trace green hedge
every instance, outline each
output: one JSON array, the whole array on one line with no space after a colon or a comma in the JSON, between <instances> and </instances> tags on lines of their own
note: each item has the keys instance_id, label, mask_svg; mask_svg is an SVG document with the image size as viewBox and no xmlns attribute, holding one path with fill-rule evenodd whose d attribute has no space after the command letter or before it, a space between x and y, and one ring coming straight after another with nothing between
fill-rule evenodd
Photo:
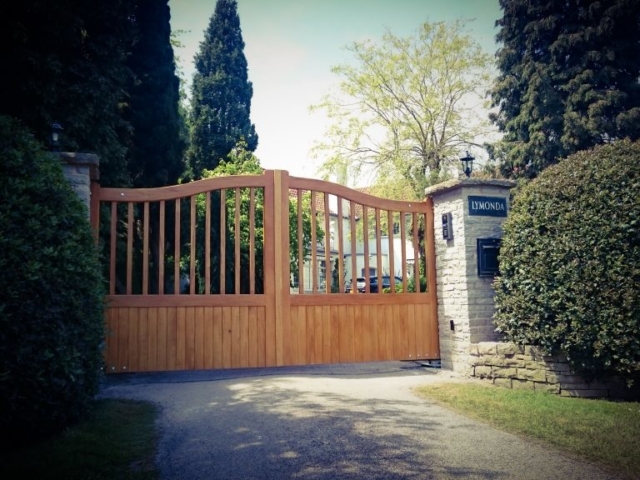
<instances>
[{"instance_id":1,"label":"green hedge","mask_svg":"<svg viewBox=\"0 0 640 480\"><path fill-rule=\"evenodd\" d=\"M640 144L620 141L615 143L578 153L545 170L537 179L523 187L515 199L504 229L500 258L501 277L496 280L496 305L495 326L512 342L542 346L546 352L566 355L575 370L590 378L599 377L613 373L630 379L640 371Z\"/></svg>"},{"instance_id":2,"label":"green hedge","mask_svg":"<svg viewBox=\"0 0 640 480\"><path fill-rule=\"evenodd\" d=\"M28 440L60 429L84 414L99 386L102 363L102 347L104 340L103 289L97 253L88 223L85 208L64 179L59 159L43 150L41 145L18 123L5 117L0 117L0 429L4 442L14 443Z\"/></svg>"}]
</instances>

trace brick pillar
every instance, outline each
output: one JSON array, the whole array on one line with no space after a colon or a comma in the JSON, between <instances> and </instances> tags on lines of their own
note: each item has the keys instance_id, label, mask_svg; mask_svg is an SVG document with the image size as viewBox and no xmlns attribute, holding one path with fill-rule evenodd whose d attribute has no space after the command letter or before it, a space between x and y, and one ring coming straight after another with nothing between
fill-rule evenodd
<instances>
[{"instance_id":1,"label":"brick pillar","mask_svg":"<svg viewBox=\"0 0 640 480\"><path fill-rule=\"evenodd\" d=\"M60 152L59 154L63 168L63 172L65 177L78 196L87 207L87 216L89 217L91 205L91 183L99 181L99 157L94 154L67 152Z\"/></svg>"},{"instance_id":2,"label":"brick pillar","mask_svg":"<svg viewBox=\"0 0 640 480\"><path fill-rule=\"evenodd\" d=\"M469 362L469 349L471 344L483 341L492 341L498 339L491 320L495 310L494 302L493 277L480 277L478 270L477 239L498 239L502 237L502 225L508 208L510 188L515 187L515 182L504 180L455 179L426 189L425 194L434 200L434 222L440 351L442 367L467 374ZM443 214L450 219L451 239L443 239Z\"/></svg>"}]
</instances>

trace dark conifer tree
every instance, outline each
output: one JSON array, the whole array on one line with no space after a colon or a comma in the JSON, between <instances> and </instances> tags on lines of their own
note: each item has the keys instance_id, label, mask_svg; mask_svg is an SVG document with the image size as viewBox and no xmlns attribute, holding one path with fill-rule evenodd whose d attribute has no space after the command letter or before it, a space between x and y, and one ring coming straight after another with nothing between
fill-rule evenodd
<instances>
[{"instance_id":1,"label":"dark conifer tree","mask_svg":"<svg viewBox=\"0 0 640 480\"><path fill-rule=\"evenodd\" d=\"M48 138L51 124L56 121L63 125L62 149L95 153L101 156L101 183L106 186L125 185L129 182L126 164L126 146L130 139L130 129L123 117L122 107L126 102L130 73L126 65L126 56L130 50L133 32L130 17L134 3L127 0L61 0L54 2L38 0L23 0L3 9L0 19L0 53L5 66L0 74L0 113L20 119L42 141Z\"/></svg>"},{"instance_id":2,"label":"dark conifer tree","mask_svg":"<svg viewBox=\"0 0 640 480\"><path fill-rule=\"evenodd\" d=\"M250 118L250 111L252 95L252 84L248 81L247 62L243 51L244 47L236 0L218 0L203 41L195 58L196 73L193 78L191 102L189 167L194 178L199 179L203 169L214 169L231 151L240 140L244 139L247 151L255 151L259 139Z\"/></svg>"},{"instance_id":3,"label":"dark conifer tree","mask_svg":"<svg viewBox=\"0 0 640 480\"><path fill-rule=\"evenodd\" d=\"M504 16L495 23L501 28L496 38L501 45L497 53L497 64L500 72L492 92L493 105L500 110L491 117L505 135L498 151L503 173L511 177L533 178L545 167L574 152L625 137L640 138L640 6L640 0L499 0Z\"/></svg>"},{"instance_id":4,"label":"dark conifer tree","mask_svg":"<svg viewBox=\"0 0 640 480\"><path fill-rule=\"evenodd\" d=\"M179 111L180 93L180 82L177 75L173 49L171 43L170 12L167 0L138 0L132 20L136 28L136 39L127 63L133 74L133 84L130 90L129 118L133 131L133 137L129 154L128 168L134 187L157 187L176 183L184 171L183 155L186 141L182 136L182 119Z\"/></svg>"}]
</instances>

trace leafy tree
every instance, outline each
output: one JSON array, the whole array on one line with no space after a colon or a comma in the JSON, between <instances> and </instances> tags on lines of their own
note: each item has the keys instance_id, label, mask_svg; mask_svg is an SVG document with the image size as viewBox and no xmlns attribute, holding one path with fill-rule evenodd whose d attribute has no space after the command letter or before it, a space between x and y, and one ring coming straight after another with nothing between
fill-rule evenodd
<instances>
[{"instance_id":1,"label":"leafy tree","mask_svg":"<svg viewBox=\"0 0 640 480\"><path fill-rule=\"evenodd\" d=\"M128 167L133 187L156 187L177 183L184 170L183 157L185 140L181 135L183 120L179 113L180 91L180 82L177 76L171 39L169 0L138 0L135 5L134 14L131 18L136 28L136 39L127 63L134 75L129 104L129 120L134 133L128 157Z\"/></svg>"},{"instance_id":2,"label":"leafy tree","mask_svg":"<svg viewBox=\"0 0 640 480\"><path fill-rule=\"evenodd\" d=\"M254 126L250 120L250 109L253 90L247 74L247 62L243 51L244 47L237 8L237 0L218 0L203 41L195 58L196 71L193 78L191 102L190 148L188 158L192 176L196 179L201 178L204 169L213 170L231 151L242 138L250 152L255 151L258 141Z\"/></svg>"},{"instance_id":3,"label":"leafy tree","mask_svg":"<svg viewBox=\"0 0 640 480\"><path fill-rule=\"evenodd\" d=\"M264 243L264 195L261 189L255 191L255 223L251 225L249 212L250 198L249 189L242 189L240 199L240 216L241 274L241 292L249 293L249 232L253 229L255 238L256 252L255 260L256 270L256 292L262 292L264 285L263 255ZM246 145L241 141L229 155L226 161L222 162L212 171L207 170L203 171L203 178L224 177L232 175L262 175L264 171L260 165L258 158L246 149ZM235 236L235 195L226 194L226 254L225 263L227 267L225 282L228 292L232 292L236 265L234 256ZM211 201L212 207L211 233L213 257L211 263L212 293L218 293L219 263L216 256L219 251L220 197L219 193L213 192ZM297 273L299 264L298 253L298 198L289 200L289 224L290 272ZM302 197L303 257L310 256L312 247L311 240L312 219L310 213L311 200L309 192L305 192ZM200 276L199 285L203 288L204 244L204 230L202 230L196 246L199 250L198 261ZM198 223L204 226L205 198L202 194L198 199ZM316 231L316 239L320 243L324 237L324 230L318 225Z\"/></svg>"},{"instance_id":4,"label":"leafy tree","mask_svg":"<svg viewBox=\"0 0 640 480\"><path fill-rule=\"evenodd\" d=\"M560 353L567 357L574 369L592 377L613 373L630 378L640 373L640 242L640 175L636 166L640 158L640 142L616 141L611 144L576 153L543 171L535 180L524 185L515 200L505 225L500 256L501 275L495 282L497 311L494 322L497 327L511 341L539 346L550 354Z\"/></svg>"},{"instance_id":5,"label":"leafy tree","mask_svg":"<svg viewBox=\"0 0 640 480\"><path fill-rule=\"evenodd\" d=\"M505 136L496 153L503 173L511 177L533 178L543 169L572 153L624 137L640 138L640 28L640 3L636 0L568 0L560 2L547 0L499 0L504 16L496 22L500 29L497 39L502 45L497 54L497 64L500 72L492 91L492 105L500 110L491 117Z\"/></svg>"},{"instance_id":6,"label":"leafy tree","mask_svg":"<svg viewBox=\"0 0 640 480\"><path fill-rule=\"evenodd\" d=\"M325 138L313 148L317 155L329 153L320 170L326 177L333 176L344 178L346 173L357 178L371 172L386 197L422 199L427 184L446 177L462 150L481 146L482 137L492 131L489 122L481 119L477 110L483 106L482 94L489 81L491 58L465 31L466 21L457 21L452 23L423 23L413 36L400 38L387 31L379 45L369 41L353 43L346 49L354 55L356 62L331 68L342 80L338 92L326 96L320 104L312 106L311 110L324 109L332 122Z\"/></svg>"},{"instance_id":7,"label":"leafy tree","mask_svg":"<svg viewBox=\"0 0 640 480\"><path fill-rule=\"evenodd\" d=\"M25 0L4 8L0 20L0 52L7 68L3 68L0 78L3 87L0 91L0 112L19 119L43 141L49 138L50 125L56 120L65 127L62 149L95 153L101 156L101 183L106 186L127 184L129 180L126 165L126 146L130 139L130 127L123 118L122 109L126 102L130 73L125 61L132 43L133 27L130 18L135 3L126 0L60 1Z\"/></svg>"}]
</instances>

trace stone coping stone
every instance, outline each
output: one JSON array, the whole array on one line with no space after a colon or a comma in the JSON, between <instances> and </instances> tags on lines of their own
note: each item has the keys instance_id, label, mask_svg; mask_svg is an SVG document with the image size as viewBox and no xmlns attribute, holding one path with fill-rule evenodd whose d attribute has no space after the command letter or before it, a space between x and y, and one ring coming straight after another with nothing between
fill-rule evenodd
<instances>
[{"instance_id":1,"label":"stone coping stone","mask_svg":"<svg viewBox=\"0 0 640 480\"><path fill-rule=\"evenodd\" d=\"M467 178L463 179L453 179L425 188L425 196L430 197L436 196L459 188L470 187L481 187L486 186L491 187L514 188L517 184L515 181L503 179L480 179Z\"/></svg>"},{"instance_id":2,"label":"stone coping stone","mask_svg":"<svg viewBox=\"0 0 640 480\"><path fill-rule=\"evenodd\" d=\"M89 167L91 180L99 180L99 165L100 163L98 155L89 153L69 152L57 152L63 164Z\"/></svg>"}]
</instances>

